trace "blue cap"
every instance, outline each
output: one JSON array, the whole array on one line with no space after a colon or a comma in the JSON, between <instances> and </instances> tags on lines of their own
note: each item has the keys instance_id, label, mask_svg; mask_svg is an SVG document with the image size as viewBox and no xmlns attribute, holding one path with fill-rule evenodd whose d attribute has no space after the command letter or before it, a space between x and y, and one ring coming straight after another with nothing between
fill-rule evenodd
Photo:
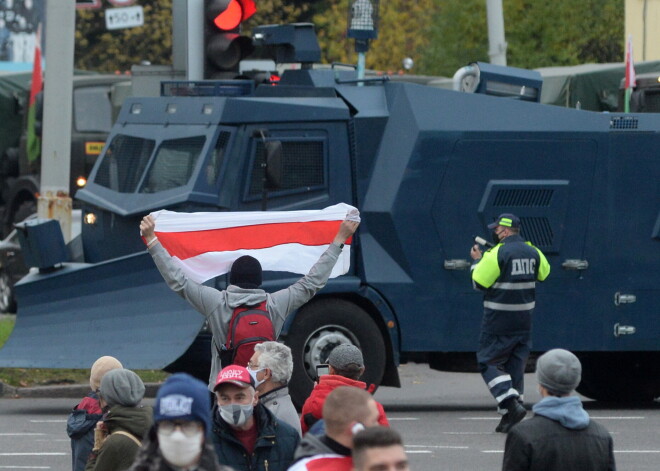
<instances>
[{"instance_id":1,"label":"blue cap","mask_svg":"<svg viewBox=\"0 0 660 471\"><path fill-rule=\"evenodd\" d=\"M516 215L509 213L503 213L492 223L487 226L489 229L493 229L498 226L501 226L515 228L520 228L520 219Z\"/></svg>"},{"instance_id":2,"label":"blue cap","mask_svg":"<svg viewBox=\"0 0 660 471\"><path fill-rule=\"evenodd\" d=\"M210 393L204 383L185 373L176 373L169 377L158 390L154 407L154 423L166 420L191 420L203 423L207 436L211 431L211 414Z\"/></svg>"}]
</instances>

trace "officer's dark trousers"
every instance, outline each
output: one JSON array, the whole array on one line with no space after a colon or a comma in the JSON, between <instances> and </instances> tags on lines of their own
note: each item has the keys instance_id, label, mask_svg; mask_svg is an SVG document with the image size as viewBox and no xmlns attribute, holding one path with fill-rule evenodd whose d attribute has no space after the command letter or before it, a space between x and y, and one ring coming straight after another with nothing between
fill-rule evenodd
<instances>
[{"instance_id":1,"label":"officer's dark trousers","mask_svg":"<svg viewBox=\"0 0 660 471\"><path fill-rule=\"evenodd\" d=\"M480 372L491 393L499 405L508 398L522 396L524 392L524 371L531 347L531 335L527 333L522 335L497 335L481 332L477 359Z\"/></svg>"}]
</instances>

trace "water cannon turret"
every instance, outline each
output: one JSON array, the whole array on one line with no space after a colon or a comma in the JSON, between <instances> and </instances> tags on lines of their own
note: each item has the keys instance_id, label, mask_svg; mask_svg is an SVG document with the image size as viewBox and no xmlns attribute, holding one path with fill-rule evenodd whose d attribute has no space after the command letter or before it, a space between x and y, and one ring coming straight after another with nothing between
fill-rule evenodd
<instances>
[{"instance_id":1,"label":"water cannon turret","mask_svg":"<svg viewBox=\"0 0 660 471\"><path fill-rule=\"evenodd\" d=\"M276 63L301 63L303 68L311 68L313 63L320 62L321 56L321 50L315 32L313 24L309 23L294 23L283 25L269 25L259 26L253 29L253 35L254 43L259 46L263 46L272 51L272 56Z\"/></svg>"}]
</instances>

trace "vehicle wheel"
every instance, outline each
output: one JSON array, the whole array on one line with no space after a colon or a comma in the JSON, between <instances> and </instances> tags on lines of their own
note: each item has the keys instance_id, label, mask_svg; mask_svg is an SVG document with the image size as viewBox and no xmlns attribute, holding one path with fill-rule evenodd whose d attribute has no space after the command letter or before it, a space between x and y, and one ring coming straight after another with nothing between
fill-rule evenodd
<instances>
[{"instance_id":1,"label":"vehicle wheel","mask_svg":"<svg viewBox=\"0 0 660 471\"><path fill-rule=\"evenodd\" d=\"M0 270L0 312L5 313L16 313L16 304L13 293L13 287L10 281L8 274L4 270Z\"/></svg>"},{"instance_id":2,"label":"vehicle wheel","mask_svg":"<svg viewBox=\"0 0 660 471\"><path fill-rule=\"evenodd\" d=\"M338 299L315 300L304 306L297 315L286 337L285 343L292 349L293 359L293 374L289 386L289 391L295 406L300 410L311 391L316 377L316 365L325 363L332 349L339 344L349 343L361 348L365 363L365 372L361 380L369 384L380 385L385 368L386 356L385 344L381 333L374 320L362 309L349 301Z\"/></svg>"},{"instance_id":3,"label":"vehicle wheel","mask_svg":"<svg viewBox=\"0 0 660 471\"><path fill-rule=\"evenodd\" d=\"M32 200L26 200L19 205L15 213L12 221L10 221L10 227L15 223L23 221L31 215L37 213L37 206L36 201Z\"/></svg>"},{"instance_id":4,"label":"vehicle wheel","mask_svg":"<svg viewBox=\"0 0 660 471\"><path fill-rule=\"evenodd\" d=\"M651 401L655 398L660 396L660 352L602 352L577 354L582 364L582 380L576 391L585 396L599 401L616 402L639 401Z\"/></svg>"}]
</instances>

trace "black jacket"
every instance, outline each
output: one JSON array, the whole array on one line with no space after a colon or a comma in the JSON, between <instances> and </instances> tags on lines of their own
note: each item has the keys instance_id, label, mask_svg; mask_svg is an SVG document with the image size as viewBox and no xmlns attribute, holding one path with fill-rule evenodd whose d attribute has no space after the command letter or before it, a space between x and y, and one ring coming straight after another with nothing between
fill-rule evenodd
<instances>
[{"instance_id":1,"label":"black jacket","mask_svg":"<svg viewBox=\"0 0 660 471\"><path fill-rule=\"evenodd\" d=\"M258 436L253 454L249 455L239 440L235 437L230 426L222 419L216 406L213 411L213 440L218 458L220 462L233 468L238 471L286 471L293 459L294 453L300 439L298 432L288 424L278 421L270 411L263 405L257 404L254 409L254 416L258 429Z\"/></svg>"},{"instance_id":2,"label":"black jacket","mask_svg":"<svg viewBox=\"0 0 660 471\"><path fill-rule=\"evenodd\" d=\"M586 429L574 430L564 427L558 422L536 414L530 419L522 422L513 427L507 436L502 471L615 471L616 467L613 453L613 443L610 433L602 426L591 419Z\"/></svg>"}]
</instances>

